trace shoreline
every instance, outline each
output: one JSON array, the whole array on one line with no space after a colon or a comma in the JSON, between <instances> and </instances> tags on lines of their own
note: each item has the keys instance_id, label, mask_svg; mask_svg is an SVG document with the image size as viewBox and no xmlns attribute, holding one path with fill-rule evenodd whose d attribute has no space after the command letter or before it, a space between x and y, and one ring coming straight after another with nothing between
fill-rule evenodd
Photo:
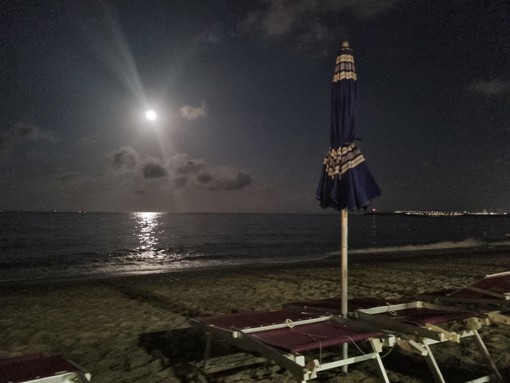
<instances>
[{"instance_id":1,"label":"shoreline","mask_svg":"<svg viewBox=\"0 0 510 383\"><path fill-rule=\"evenodd\" d=\"M198 316L246 310L277 310L286 302L335 297L340 295L340 259L320 263L276 264L169 273L118 277L106 279L58 282L0 284L0 305L3 314L0 318L0 356L7 357L36 353L63 354L92 373L92 382L177 383L200 381L195 362L202 360L205 347L203 335L190 330L189 319ZM412 298L418 294L442 289L462 287L486 275L510 270L509 252L445 255L438 257L409 257L405 259L381 259L360 262L349 260L349 295L353 297L376 297L390 299ZM208 378L207 382L294 382L292 376L264 363L233 372L225 371ZM510 326L489 326L482 329L481 334L503 375L510 379ZM393 350L387 363L391 381L398 383L423 383L432 381L430 376L403 372L398 368L408 359ZM468 350L448 345L442 351L435 351L437 361L476 368L476 360ZM347 383L376 382L374 373L369 363L357 366L341 381ZM337 372L332 372L317 382L331 381ZM225 364L235 364L234 360L225 355Z\"/></svg>"},{"instance_id":2,"label":"shoreline","mask_svg":"<svg viewBox=\"0 0 510 383\"><path fill-rule=\"evenodd\" d=\"M30 285L59 283L66 284L108 281L124 278L153 278L183 275L200 275L208 273L237 272L263 270L271 270L277 268L293 268L334 267L340 265L340 249L337 255L330 255L314 260L308 259L304 260L282 261L241 264L228 264L219 266L166 269L140 272L132 271L104 274L78 274L66 277L59 276L54 278L46 277L35 279L0 280L0 288L12 285ZM481 253L485 256L497 256L510 254L510 247L502 246L495 246L491 247L460 248L429 250L397 252L387 251L349 254L349 267L356 267L373 263L416 262L436 261L446 257L451 258L468 259Z\"/></svg>"}]
</instances>

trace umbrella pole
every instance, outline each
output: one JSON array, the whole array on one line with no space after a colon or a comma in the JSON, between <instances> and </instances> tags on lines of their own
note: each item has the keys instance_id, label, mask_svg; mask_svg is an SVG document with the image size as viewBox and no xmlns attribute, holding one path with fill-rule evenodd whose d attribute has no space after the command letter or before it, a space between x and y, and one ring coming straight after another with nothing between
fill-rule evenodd
<instances>
[{"instance_id":1,"label":"umbrella pole","mask_svg":"<svg viewBox=\"0 0 510 383\"><path fill-rule=\"evenodd\" d=\"M348 213L347 209L342 209L341 212L341 313L342 317L346 318L348 310Z\"/></svg>"},{"instance_id":2,"label":"umbrella pole","mask_svg":"<svg viewBox=\"0 0 510 383\"><path fill-rule=\"evenodd\" d=\"M347 318L348 308L348 209L342 209L341 212L341 315L343 318ZM344 343L342 349L342 355L343 359L348 359L348 344ZM343 368L343 372L348 373L348 368L346 364Z\"/></svg>"}]
</instances>

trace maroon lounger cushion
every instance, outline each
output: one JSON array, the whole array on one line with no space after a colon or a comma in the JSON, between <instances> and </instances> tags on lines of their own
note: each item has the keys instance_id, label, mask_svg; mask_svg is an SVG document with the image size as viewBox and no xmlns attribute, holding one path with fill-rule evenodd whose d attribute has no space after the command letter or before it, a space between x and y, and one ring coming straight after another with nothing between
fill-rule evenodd
<instances>
[{"instance_id":1,"label":"maroon lounger cushion","mask_svg":"<svg viewBox=\"0 0 510 383\"><path fill-rule=\"evenodd\" d=\"M307 319L311 317L298 312L282 310L273 312L259 311L254 311L207 317L197 318L197 321L224 329L234 329L243 330L276 324L287 323L288 327L251 333L250 335L271 346L294 353L315 350L356 341L367 340L371 338L384 336L383 332L359 330L331 320L301 325L292 327L294 321Z\"/></svg>"},{"instance_id":2,"label":"maroon lounger cushion","mask_svg":"<svg viewBox=\"0 0 510 383\"><path fill-rule=\"evenodd\" d=\"M28 381L40 378L48 377L69 372L78 371L77 367L59 355L51 356L47 356L40 354L32 354L30 355L4 359L0 359L0 383L12 383Z\"/></svg>"},{"instance_id":3,"label":"maroon lounger cushion","mask_svg":"<svg viewBox=\"0 0 510 383\"><path fill-rule=\"evenodd\" d=\"M503 273L503 274L491 276L487 277L472 284L471 287L474 287L478 289L487 290L496 293L502 294L510 292L510 273ZM466 289L460 289L448 295L454 297L477 298L491 298L488 295L465 288Z\"/></svg>"},{"instance_id":4,"label":"maroon lounger cushion","mask_svg":"<svg viewBox=\"0 0 510 383\"><path fill-rule=\"evenodd\" d=\"M474 288L498 294L506 294L510 293L510 272L503 273L489 276L475 282L468 287L457 289L448 289L426 293L421 295L427 298L432 298L440 300L443 298L453 298L452 300L456 298L461 299L468 303L470 298L474 300L478 299L496 302L498 300L504 300L503 297L499 298L485 293L471 290L470 288Z\"/></svg>"},{"instance_id":5,"label":"maroon lounger cushion","mask_svg":"<svg viewBox=\"0 0 510 383\"><path fill-rule=\"evenodd\" d=\"M384 336L383 332L376 332L360 331L338 323L331 320L332 321L314 323L290 328L284 328L252 334L257 338L269 345L295 353L322 349L328 347L359 341L367 340L373 338Z\"/></svg>"}]
</instances>

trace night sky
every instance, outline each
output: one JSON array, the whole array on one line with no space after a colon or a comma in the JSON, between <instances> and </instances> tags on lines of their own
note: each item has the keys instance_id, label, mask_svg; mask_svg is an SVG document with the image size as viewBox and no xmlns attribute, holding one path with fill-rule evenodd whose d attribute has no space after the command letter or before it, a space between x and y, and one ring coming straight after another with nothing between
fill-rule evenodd
<instances>
[{"instance_id":1,"label":"night sky","mask_svg":"<svg viewBox=\"0 0 510 383\"><path fill-rule=\"evenodd\" d=\"M383 193L372 205L379 210L479 210L510 211L510 3L506 1L344 0L246 1L206 0L140 1L2 1L0 33L0 210L227 212L321 213L315 194L324 157L329 148L330 96L336 51L345 37L351 42L358 71L360 148ZM151 108L159 115L155 121L146 120L144 113Z\"/></svg>"}]
</instances>

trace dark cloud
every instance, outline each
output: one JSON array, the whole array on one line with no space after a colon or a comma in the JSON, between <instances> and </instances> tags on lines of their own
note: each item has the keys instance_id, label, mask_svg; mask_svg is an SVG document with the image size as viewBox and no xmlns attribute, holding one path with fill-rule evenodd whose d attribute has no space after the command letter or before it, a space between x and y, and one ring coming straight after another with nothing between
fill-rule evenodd
<instances>
[{"instance_id":1,"label":"dark cloud","mask_svg":"<svg viewBox=\"0 0 510 383\"><path fill-rule=\"evenodd\" d=\"M76 176L75 174L71 173L67 173L62 175L58 178L62 181L66 181L74 179Z\"/></svg>"},{"instance_id":2,"label":"dark cloud","mask_svg":"<svg viewBox=\"0 0 510 383\"><path fill-rule=\"evenodd\" d=\"M175 188L182 188L186 186L194 185L197 187L204 187L209 190L227 190L225 191L238 190L247 187L252 183L252 177L248 174L231 168L214 166L201 159L193 159L184 154L179 154L170 159L168 168L168 172L174 175L173 182Z\"/></svg>"},{"instance_id":3,"label":"dark cloud","mask_svg":"<svg viewBox=\"0 0 510 383\"><path fill-rule=\"evenodd\" d=\"M110 155L109 156L110 163L113 169L117 170L122 169L135 169L137 165L139 160L139 156L137 152L133 148L129 147L122 147L115 152Z\"/></svg>"},{"instance_id":4,"label":"dark cloud","mask_svg":"<svg viewBox=\"0 0 510 383\"><path fill-rule=\"evenodd\" d=\"M242 189L252 184L253 180L250 175L232 167L216 166L209 164L202 159L191 158L185 154L179 154L171 157L164 163L156 158L142 156L131 147L123 147L108 156L112 168L116 170L124 170L117 175L128 175L133 180L137 181L137 191L143 190L143 185L141 189L139 184L149 186L145 182L151 181L152 185L157 181L171 181L167 184L161 182L160 185L166 185L172 189L194 188L199 189L232 191Z\"/></svg>"},{"instance_id":5,"label":"dark cloud","mask_svg":"<svg viewBox=\"0 0 510 383\"><path fill-rule=\"evenodd\" d=\"M0 152L4 151L14 146L17 142L26 141L43 141L54 142L56 139L53 133L39 128L32 123L27 121L17 121L13 127L4 132L0 132Z\"/></svg>"},{"instance_id":6,"label":"dark cloud","mask_svg":"<svg viewBox=\"0 0 510 383\"><path fill-rule=\"evenodd\" d=\"M248 186L252 183L252 178L249 174L238 172L236 176L230 177L225 177L211 178L208 184L207 188L213 190L223 190L230 191L239 190L244 188Z\"/></svg>"},{"instance_id":7,"label":"dark cloud","mask_svg":"<svg viewBox=\"0 0 510 383\"><path fill-rule=\"evenodd\" d=\"M160 164L158 160L152 159L151 159L142 165L141 169L144 179L156 179L165 177L167 174L167 170Z\"/></svg>"},{"instance_id":8,"label":"dark cloud","mask_svg":"<svg viewBox=\"0 0 510 383\"><path fill-rule=\"evenodd\" d=\"M184 188L188 183L188 178L183 176L173 177L173 184L175 188Z\"/></svg>"},{"instance_id":9,"label":"dark cloud","mask_svg":"<svg viewBox=\"0 0 510 383\"><path fill-rule=\"evenodd\" d=\"M206 165L204 161L195 159L189 159L184 155L177 155L172 158L170 162L170 167L174 170L176 174L185 176L190 175L197 175Z\"/></svg>"},{"instance_id":10,"label":"dark cloud","mask_svg":"<svg viewBox=\"0 0 510 383\"><path fill-rule=\"evenodd\" d=\"M238 174L233 174L221 175L217 174L203 173L197 174L196 179L197 183L204 186L210 190L223 190L228 191L239 190L251 185L253 179L249 174L241 172L236 173Z\"/></svg>"},{"instance_id":11,"label":"dark cloud","mask_svg":"<svg viewBox=\"0 0 510 383\"><path fill-rule=\"evenodd\" d=\"M209 184L213 178L210 174L204 173L200 173L202 174L198 174L196 178L198 183L203 184Z\"/></svg>"}]
</instances>

